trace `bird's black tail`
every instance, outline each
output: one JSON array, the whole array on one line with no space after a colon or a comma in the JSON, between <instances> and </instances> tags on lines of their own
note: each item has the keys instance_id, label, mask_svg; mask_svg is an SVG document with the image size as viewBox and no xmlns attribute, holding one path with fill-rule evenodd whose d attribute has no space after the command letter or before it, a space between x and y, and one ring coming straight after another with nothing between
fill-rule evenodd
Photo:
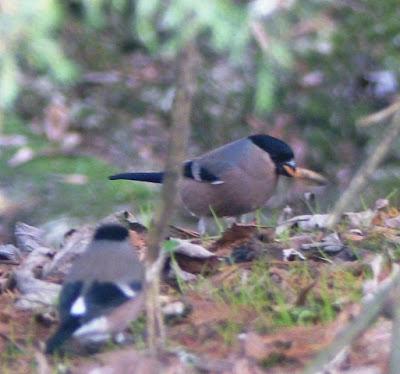
<instances>
[{"instance_id":1,"label":"bird's black tail","mask_svg":"<svg viewBox=\"0 0 400 374\"><path fill-rule=\"evenodd\" d=\"M67 339L71 337L75 330L76 330L80 327L80 323L78 318L72 317L65 322L61 324L55 334L47 341L46 346L46 353L51 354L61 346Z\"/></svg>"},{"instance_id":2,"label":"bird's black tail","mask_svg":"<svg viewBox=\"0 0 400 374\"><path fill-rule=\"evenodd\" d=\"M162 172L136 172L132 173L124 173L113 175L108 178L111 180L131 180L148 182L153 183L162 183L163 181L164 173Z\"/></svg>"}]
</instances>

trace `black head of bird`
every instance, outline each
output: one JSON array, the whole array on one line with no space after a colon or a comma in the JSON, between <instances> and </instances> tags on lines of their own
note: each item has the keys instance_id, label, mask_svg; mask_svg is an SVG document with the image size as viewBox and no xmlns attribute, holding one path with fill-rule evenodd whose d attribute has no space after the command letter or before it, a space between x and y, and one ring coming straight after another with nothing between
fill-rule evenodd
<instances>
[{"instance_id":1,"label":"black head of bird","mask_svg":"<svg viewBox=\"0 0 400 374\"><path fill-rule=\"evenodd\" d=\"M59 300L59 312L60 324L54 335L47 341L46 353L52 353L57 349L80 328L90 321L109 312L125 302L134 298L141 292L144 276L144 271L135 250L130 241L128 232L124 227L114 224L109 224L99 227L96 231L92 241L79 259L73 263L70 271L64 281Z\"/></svg>"},{"instance_id":2,"label":"black head of bird","mask_svg":"<svg viewBox=\"0 0 400 374\"><path fill-rule=\"evenodd\" d=\"M181 199L185 207L193 214L201 218L215 214L220 217L227 216L238 216L255 210L263 206L274 193L279 176L296 177L301 177L294 159L294 153L290 146L281 140L264 134L259 134L243 138L220 147L201 156L185 162L182 169L183 177L180 182L179 189ZM114 175L108 178L114 180L122 179L158 183L162 183L164 172L134 172Z\"/></svg>"}]
</instances>

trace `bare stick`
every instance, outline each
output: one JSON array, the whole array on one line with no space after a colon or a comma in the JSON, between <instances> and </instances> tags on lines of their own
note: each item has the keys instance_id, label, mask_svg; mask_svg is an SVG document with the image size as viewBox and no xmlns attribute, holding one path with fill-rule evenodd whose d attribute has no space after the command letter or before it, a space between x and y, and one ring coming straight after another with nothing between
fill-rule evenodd
<instances>
[{"instance_id":1,"label":"bare stick","mask_svg":"<svg viewBox=\"0 0 400 374\"><path fill-rule=\"evenodd\" d=\"M361 127L366 127L375 124L380 123L386 120L400 109L400 96L396 101L384 109L377 112L361 118L357 121L357 125Z\"/></svg>"},{"instance_id":2,"label":"bare stick","mask_svg":"<svg viewBox=\"0 0 400 374\"><path fill-rule=\"evenodd\" d=\"M393 271L390 282L384 284L372 300L365 303L359 315L348 325L343 328L332 343L328 347L318 354L316 358L306 368L302 374L314 374L320 372L327 365L345 348L356 338L369 328L379 315L386 301L390 295L390 291L398 286L400 282L400 274L399 269L397 266Z\"/></svg>"},{"instance_id":3,"label":"bare stick","mask_svg":"<svg viewBox=\"0 0 400 374\"><path fill-rule=\"evenodd\" d=\"M165 336L158 295L159 293L159 269L163 266L156 265L160 252L160 244L164 236L167 227L168 221L174 212L175 202L177 194L177 185L181 172L190 131L190 117L192 104L192 100L196 87L196 66L198 61L197 52L193 44L189 43L183 51L180 62L177 87L172 110L169 145L162 191L160 205L156 212L153 224L149 230L148 249L146 260L147 269L146 273L147 291L146 303L147 317L148 341L149 347L152 353L156 353L157 349L162 345Z\"/></svg>"},{"instance_id":4,"label":"bare stick","mask_svg":"<svg viewBox=\"0 0 400 374\"><path fill-rule=\"evenodd\" d=\"M391 123L386 129L380 142L376 147L374 151L361 167L353 178L348 188L342 195L336 204L332 213L328 219L328 228L332 229L336 224L340 218L341 214L348 208L351 203L363 188L369 177L375 170L387 153L391 146L398 136L400 132L400 110L393 118Z\"/></svg>"},{"instance_id":5,"label":"bare stick","mask_svg":"<svg viewBox=\"0 0 400 374\"><path fill-rule=\"evenodd\" d=\"M396 374L399 372L400 364L400 300L399 296L394 298L393 323L392 328L391 349L389 365L389 374ZM398 296L400 288L399 290L398 286L395 290L395 295Z\"/></svg>"}]
</instances>

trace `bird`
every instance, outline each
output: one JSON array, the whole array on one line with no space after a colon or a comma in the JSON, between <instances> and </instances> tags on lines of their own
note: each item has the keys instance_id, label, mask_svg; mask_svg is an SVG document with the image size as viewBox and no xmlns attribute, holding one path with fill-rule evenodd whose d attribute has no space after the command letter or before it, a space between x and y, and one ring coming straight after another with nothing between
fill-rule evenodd
<instances>
[{"instance_id":1,"label":"bird","mask_svg":"<svg viewBox=\"0 0 400 374\"><path fill-rule=\"evenodd\" d=\"M48 339L46 346L46 353L51 354L59 350L64 342L76 333L78 329L97 318L108 314L115 308L136 297L142 290L144 279L144 268L139 260L134 247L130 241L128 230L119 224L102 224L95 232L92 240L82 255L73 264L65 279L60 293L58 309L60 322L58 328L52 337Z\"/></svg>"},{"instance_id":2,"label":"bird","mask_svg":"<svg viewBox=\"0 0 400 374\"><path fill-rule=\"evenodd\" d=\"M182 170L182 177L179 183L179 193L182 203L191 214L199 217L199 231L204 232L204 218L214 215L218 217L236 217L256 210L265 205L274 193L280 176L293 177L300 177L304 176L297 167L293 150L288 144L281 140L266 134L255 134L229 143L183 163ZM166 172L127 172L109 176L109 180L130 180L154 183L162 183Z\"/></svg>"}]
</instances>

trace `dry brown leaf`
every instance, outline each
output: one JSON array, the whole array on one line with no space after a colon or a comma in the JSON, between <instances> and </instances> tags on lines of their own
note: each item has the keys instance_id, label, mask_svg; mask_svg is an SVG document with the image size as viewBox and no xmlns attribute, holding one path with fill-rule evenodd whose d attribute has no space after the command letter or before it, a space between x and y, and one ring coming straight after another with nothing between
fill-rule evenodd
<instances>
[{"instance_id":1,"label":"dry brown leaf","mask_svg":"<svg viewBox=\"0 0 400 374\"><path fill-rule=\"evenodd\" d=\"M63 278L68 272L71 266L72 262L82 254L92 239L94 228L89 226L83 226L78 229L74 229L70 230L64 235L64 239L62 245L53 258L51 262L45 264L43 268L43 276L46 277L54 276Z\"/></svg>"},{"instance_id":2,"label":"dry brown leaf","mask_svg":"<svg viewBox=\"0 0 400 374\"><path fill-rule=\"evenodd\" d=\"M358 368L362 367L375 368L374 374L375 373L383 374L388 372L388 368L387 365L391 344L392 322L381 319L367 330L363 334L360 338L356 340L351 349L347 359L347 367L354 368L354 374L359 373Z\"/></svg>"},{"instance_id":3,"label":"dry brown leaf","mask_svg":"<svg viewBox=\"0 0 400 374\"><path fill-rule=\"evenodd\" d=\"M372 210L365 210L367 211L359 212L348 212L343 214L343 215L349 222L351 227L354 228L369 228L372 223L374 217L375 217L376 213Z\"/></svg>"},{"instance_id":4,"label":"dry brown leaf","mask_svg":"<svg viewBox=\"0 0 400 374\"><path fill-rule=\"evenodd\" d=\"M192 230L187 229L172 225L170 225L169 228L169 236L182 239L199 239L200 235L196 232Z\"/></svg>"},{"instance_id":5,"label":"dry brown leaf","mask_svg":"<svg viewBox=\"0 0 400 374\"><path fill-rule=\"evenodd\" d=\"M381 199L376 200L374 207L375 211L377 211L385 209L388 207L389 207L389 201L390 200L381 198Z\"/></svg>"},{"instance_id":6,"label":"dry brown leaf","mask_svg":"<svg viewBox=\"0 0 400 374\"><path fill-rule=\"evenodd\" d=\"M298 228L305 231L313 231L313 230L326 228L329 216L328 214L315 214L313 215L302 215L294 217L283 223L277 226L275 230L276 235L279 235L288 230L292 228Z\"/></svg>"},{"instance_id":7,"label":"dry brown leaf","mask_svg":"<svg viewBox=\"0 0 400 374\"><path fill-rule=\"evenodd\" d=\"M365 239L365 235L364 234L361 230L357 229L352 229L347 232L342 233L342 238L346 241L357 241L355 242L361 241Z\"/></svg>"},{"instance_id":8,"label":"dry brown leaf","mask_svg":"<svg viewBox=\"0 0 400 374\"><path fill-rule=\"evenodd\" d=\"M221 250L221 248L227 247L231 247L233 243L237 243L237 242L246 240L253 236L257 231L257 227L253 225L240 225L235 223L224 232L221 238L214 242L210 249L213 253Z\"/></svg>"},{"instance_id":9,"label":"dry brown leaf","mask_svg":"<svg viewBox=\"0 0 400 374\"><path fill-rule=\"evenodd\" d=\"M235 360L233 364L233 366L229 372L229 373L236 374L261 374L265 372L255 363L245 358L240 358L236 360ZM223 372L226 373L228 372Z\"/></svg>"},{"instance_id":10,"label":"dry brown leaf","mask_svg":"<svg viewBox=\"0 0 400 374\"><path fill-rule=\"evenodd\" d=\"M341 313L335 322L323 325L315 325L311 328L304 326L299 326L282 329L275 333L271 333L267 335L261 335L253 333L248 334L244 337L244 341L247 355L258 360L266 359L272 356L278 356L282 357L282 361L296 362L303 365L314 355L329 344L347 321L352 317L354 311L350 309ZM248 338L251 341L247 342Z\"/></svg>"},{"instance_id":11,"label":"dry brown leaf","mask_svg":"<svg viewBox=\"0 0 400 374\"><path fill-rule=\"evenodd\" d=\"M314 242L315 240L311 234L307 233L308 234L301 234L292 236L289 241L290 241L290 247L296 250L299 250L303 244L310 244Z\"/></svg>"},{"instance_id":12,"label":"dry brown leaf","mask_svg":"<svg viewBox=\"0 0 400 374\"><path fill-rule=\"evenodd\" d=\"M17 243L18 248L22 250L22 251L31 252L43 246L43 241L44 231L33 226L28 225L22 222L17 222L15 229L15 235Z\"/></svg>"},{"instance_id":13,"label":"dry brown leaf","mask_svg":"<svg viewBox=\"0 0 400 374\"><path fill-rule=\"evenodd\" d=\"M229 305L223 303L219 303L206 298L203 298L198 295L190 294L192 295L187 295L187 299L188 303L192 306L192 313L189 315L188 320L189 323L195 326L206 325L219 322L228 320L232 321L237 320L239 316L231 309Z\"/></svg>"},{"instance_id":14,"label":"dry brown leaf","mask_svg":"<svg viewBox=\"0 0 400 374\"><path fill-rule=\"evenodd\" d=\"M397 216L392 218L388 218L384 219L384 225L390 228L396 229L400 229L400 215Z\"/></svg>"},{"instance_id":15,"label":"dry brown leaf","mask_svg":"<svg viewBox=\"0 0 400 374\"><path fill-rule=\"evenodd\" d=\"M186 272L194 274L206 274L215 273L218 269L221 263L221 262L217 256L210 257L206 258L197 258L178 253L174 255L176 261L181 269Z\"/></svg>"},{"instance_id":16,"label":"dry brown leaf","mask_svg":"<svg viewBox=\"0 0 400 374\"><path fill-rule=\"evenodd\" d=\"M94 356L94 362L82 364L74 367L71 371L74 374L85 374L89 373L108 374L142 373L155 374L160 373L161 367L161 363L156 359L132 349L126 349L103 353Z\"/></svg>"},{"instance_id":17,"label":"dry brown leaf","mask_svg":"<svg viewBox=\"0 0 400 374\"><path fill-rule=\"evenodd\" d=\"M321 241L308 244L302 244L300 248L300 249L304 251L317 250L319 249L328 254L335 254L340 251L344 248L344 246L339 236L336 232L335 232L328 235L321 239Z\"/></svg>"},{"instance_id":18,"label":"dry brown leaf","mask_svg":"<svg viewBox=\"0 0 400 374\"><path fill-rule=\"evenodd\" d=\"M19 149L7 162L10 167L16 167L25 163L31 160L35 157L35 153L30 147L26 146L24 146Z\"/></svg>"},{"instance_id":19,"label":"dry brown leaf","mask_svg":"<svg viewBox=\"0 0 400 374\"><path fill-rule=\"evenodd\" d=\"M201 245L193 243L188 240L181 239L175 238L171 238L173 241L177 243L177 245L174 250L174 253L177 254L184 255L192 258L203 259L207 259L211 257L215 257L215 254L211 252L206 249Z\"/></svg>"},{"instance_id":20,"label":"dry brown leaf","mask_svg":"<svg viewBox=\"0 0 400 374\"><path fill-rule=\"evenodd\" d=\"M372 234L379 234L384 236L386 240L390 241L395 244L400 244L400 234L399 230L387 227L379 226L374 226L370 232Z\"/></svg>"}]
</instances>

